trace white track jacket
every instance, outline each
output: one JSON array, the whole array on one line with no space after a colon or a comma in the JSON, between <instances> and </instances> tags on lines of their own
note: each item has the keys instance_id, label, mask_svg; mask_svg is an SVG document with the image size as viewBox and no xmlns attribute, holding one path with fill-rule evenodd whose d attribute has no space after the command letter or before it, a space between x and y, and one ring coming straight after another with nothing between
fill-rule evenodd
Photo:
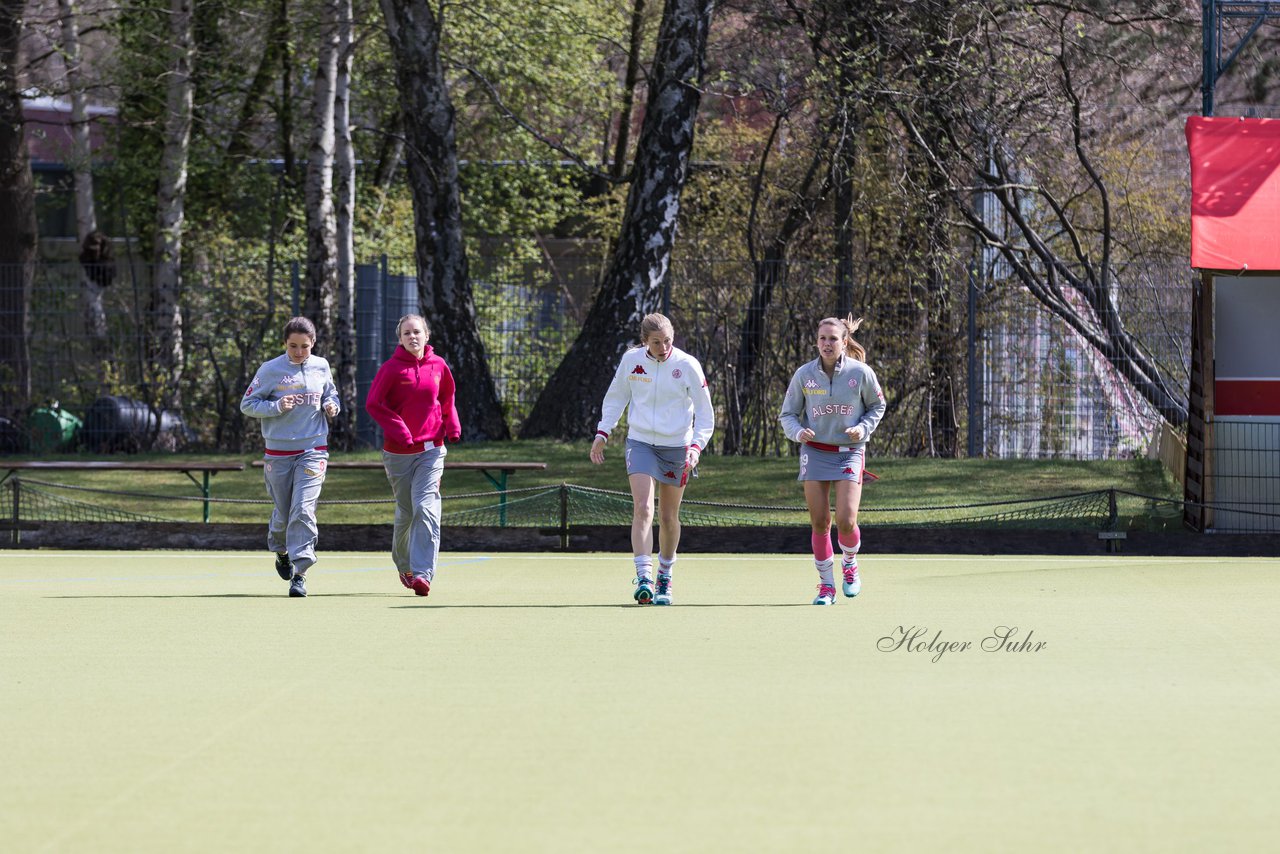
<instances>
[{"instance_id":1,"label":"white track jacket","mask_svg":"<svg viewBox=\"0 0 1280 854\"><path fill-rule=\"evenodd\" d=\"M626 410L628 421L628 437L658 447L695 447L700 451L705 450L714 430L714 410L703 371L698 359L675 347L666 361L658 362L643 346L630 349L622 358L604 399L597 435L607 438Z\"/></svg>"}]
</instances>

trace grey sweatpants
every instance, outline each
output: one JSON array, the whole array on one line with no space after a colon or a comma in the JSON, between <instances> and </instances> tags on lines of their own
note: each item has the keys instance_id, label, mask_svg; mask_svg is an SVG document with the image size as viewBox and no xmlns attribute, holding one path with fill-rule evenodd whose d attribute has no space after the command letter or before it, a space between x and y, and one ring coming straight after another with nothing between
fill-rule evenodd
<instances>
[{"instance_id":1,"label":"grey sweatpants","mask_svg":"<svg viewBox=\"0 0 1280 854\"><path fill-rule=\"evenodd\" d=\"M268 528L268 548L277 553L287 552L297 574L303 574L316 562L315 547L318 537L316 507L325 478L328 458L327 451L310 450L298 455L284 457L268 455L264 457L264 476L267 492L274 504Z\"/></svg>"},{"instance_id":2,"label":"grey sweatpants","mask_svg":"<svg viewBox=\"0 0 1280 854\"><path fill-rule=\"evenodd\" d=\"M430 448L418 454L394 454L383 450L382 455L385 470L396 502L393 530L392 557L398 573L424 576L429 582L433 579L439 552L441 505L440 483L446 450L444 445Z\"/></svg>"}]
</instances>

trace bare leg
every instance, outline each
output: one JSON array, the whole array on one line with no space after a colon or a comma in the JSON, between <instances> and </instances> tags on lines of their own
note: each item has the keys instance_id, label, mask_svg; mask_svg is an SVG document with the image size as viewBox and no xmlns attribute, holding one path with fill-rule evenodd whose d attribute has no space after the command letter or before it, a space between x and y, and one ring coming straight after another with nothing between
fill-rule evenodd
<instances>
[{"instance_id":1,"label":"bare leg","mask_svg":"<svg viewBox=\"0 0 1280 854\"><path fill-rule=\"evenodd\" d=\"M654 513L654 479L648 475L642 474L633 474L628 477L633 501L633 518L631 536L634 556L651 556L653 542L652 529Z\"/></svg>"},{"instance_id":2,"label":"bare leg","mask_svg":"<svg viewBox=\"0 0 1280 854\"><path fill-rule=\"evenodd\" d=\"M670 559L676 555L681 535L681 527L679 513L685 487L659 483L659 501L660 523L659 536L660 556Z\"/></svg>"}]
</instances>

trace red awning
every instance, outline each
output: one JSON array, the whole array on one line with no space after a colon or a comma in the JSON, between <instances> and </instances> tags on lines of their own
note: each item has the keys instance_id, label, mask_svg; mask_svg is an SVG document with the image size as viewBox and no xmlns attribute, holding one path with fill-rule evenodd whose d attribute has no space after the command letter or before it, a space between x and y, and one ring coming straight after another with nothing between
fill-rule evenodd
<instances>
[{"instance_id":1,"label":"red awning","mask_svg":"<svg viewBox=\"0 0 1280 854\"><path fill-rule=\"evenodd\" d=\"M1191 169L1191 266L1198 269L1244 272L1280 271L1280 169L1280 120L1227 117L1189 117L1186 127Z\"/></svg>"}]
</instances>

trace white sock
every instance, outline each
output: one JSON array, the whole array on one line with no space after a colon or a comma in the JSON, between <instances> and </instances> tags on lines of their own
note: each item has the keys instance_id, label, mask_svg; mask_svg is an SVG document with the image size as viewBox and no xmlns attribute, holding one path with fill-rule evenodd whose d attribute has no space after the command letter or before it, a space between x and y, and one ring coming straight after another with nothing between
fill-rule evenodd
<instances>
[{"instance_id":1,"label":"white sock","mask_svg":"<svg viewBox=\"0 0 1280 854\"><path fill-rule=\"evenodd\" d=\"M678 556L674 555L669 559L659 554L659 564L658 571L659 575L670 577Z\"/></svg>"},{"instance_id":2,"label":"white sock","mask_svg":"<svg viewBox=\"0 0 1280 854\"><path fill-rule=\"evenodd\" d=\"M834 561L831 557L824 560L815 560L815 566L820 575L821 584L834 587Z\"/></svg>"},{"instance_id":3,"label":"white sock","mask_svg":"<svg viewBox=\"0 0 1280 854\"><path fill-rule=\"evenodd\" d=\"M652 576L652 557L648 555L640 555L633 558L635 566L636 577L643 580L651 580Z\"/></svg>"},{"instance_id":4,"label":"white sock","mask_svg":"<svg viewBox=\"0 0 1280 854\"><path fill-rule=\"evenodd\" d=\"M857 565L857 548L851 551L847 550L842 547L843 560L842 561L842 568L846 569L855 568Z\"/></svg>"}]
</instances>

